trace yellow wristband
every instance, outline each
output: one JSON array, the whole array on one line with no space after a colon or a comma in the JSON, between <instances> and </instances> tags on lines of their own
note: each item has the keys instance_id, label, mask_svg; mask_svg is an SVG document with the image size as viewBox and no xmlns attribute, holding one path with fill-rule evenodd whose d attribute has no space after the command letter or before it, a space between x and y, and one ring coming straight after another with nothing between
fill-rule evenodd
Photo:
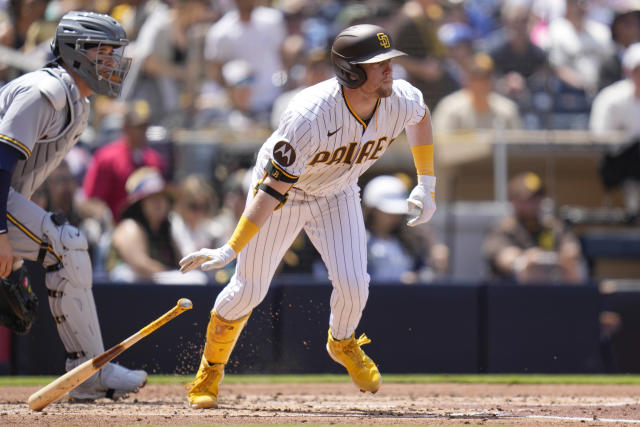
<instances>
[{"instance_id":1,"label":"yellow wristband","mask_svg":"<svg viewBox=\"0 0 640 427\"><path fill-rule=\"evenodd\" d=\"M411 146L411 150L413 155L415 165L418 175L427 175L434 176L433 144L424 145Z\"/></svg>"},{"instance_id":2,"label":"yellow wristband","mask_svg":"<svg viewBox=\"0 0 640 427\"><path fill-rule=\"evenodd\" d=\"M231 237L227 243L238 255L240 252L259 231L259 227L249 219L243 215L239 221Z\"/></svg>"}]
</instances>

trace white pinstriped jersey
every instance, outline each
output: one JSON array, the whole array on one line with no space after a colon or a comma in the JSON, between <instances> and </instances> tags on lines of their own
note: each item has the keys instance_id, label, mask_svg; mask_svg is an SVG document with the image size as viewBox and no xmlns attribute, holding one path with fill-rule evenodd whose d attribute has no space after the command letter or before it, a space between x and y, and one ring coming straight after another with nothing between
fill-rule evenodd
<instances>
[{"instance_id":1,"label":"white pinstriped jersey","mask_svg":"<svg viewBox=\"0 0 640 427\"><path fill-rule=\"evenodd\" d=\"M412 125L421 121L428 112L420 91L404 80L394 80L391 96L380 99L375 111L368 124L363 122L352 109L336 77L302 90L292 99L283 115L278 128L268 139L259 152L256 167L256 175L263 176L266 165L272 158L278 168L288 175L299 178L294 187L312 196L325 196L334 194L356 183L359 177L381 156L407 125Z\"/></svg>"},{"instance_id":2,"label":"white pinstriped jersey","mask_svg":"<svg viewBox=\"0 0 640 427\"><path fill-rule=\"evenodd\" d=\"M12 176L11 186L17 191L28 197L42 184L51 171L57 167L67 153L77 142L88 123L89 107L89 100L81 96L71 75L61 67L57 66L38 70L24 75L12 81L0 89L0 143L8 144L20 152L23 159L17 163Z\"/></svg>"}]
</instances>

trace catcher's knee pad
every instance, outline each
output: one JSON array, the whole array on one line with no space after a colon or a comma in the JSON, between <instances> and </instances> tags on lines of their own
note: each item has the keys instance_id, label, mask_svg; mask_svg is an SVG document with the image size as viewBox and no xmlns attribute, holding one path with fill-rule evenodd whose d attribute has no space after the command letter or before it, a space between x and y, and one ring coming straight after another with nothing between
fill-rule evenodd
<instances>
[{"instance_id":1,"label":"catcher's knee pad","mask_svg":"<svg viewBox=\"0 0 640 427\"><path fill-rule=\"evenodd\" d=\"M46 238L48 243L61 261L60 270L62 274L72 286L79 288L91 288L92 270L91 262L88 251L88 243L86 237L81 233L79 229L67 223L66 220L55 215L46 215L43 220L42 229L43 233ZM46 266L50 271L52 266Z\"/></svg>"},{"instance_id":2,"label":"catcher's knee pad","mask_svg":"<svg viewBox=\"0 0 640 427\"><path fill-rule=\"evenodd\" d=\"M15 333L20 334L26 334L30 329L37 317L38 300L34 292L32 291L27 269L23 264L16 269L6 278L0 278L0 324L5 326Z\"/></svg>"},{"instance_id":3,"label":"catcher's knee pad","mask_svg":"<svg viewBox=\"0 0 640 427\"><path fill-rule=\"evenodd\" d=\"M87 241L83 234L75 227L52 215L48 215L44 218L42 229L48 243L61 261L58 265L45 266L47 272L45 280L49 296L50 309L56 323L59 334L68 354L68 368L79 363L104 351L97 313L92 292L92 270Z\"/></svg>"}]
</instances>

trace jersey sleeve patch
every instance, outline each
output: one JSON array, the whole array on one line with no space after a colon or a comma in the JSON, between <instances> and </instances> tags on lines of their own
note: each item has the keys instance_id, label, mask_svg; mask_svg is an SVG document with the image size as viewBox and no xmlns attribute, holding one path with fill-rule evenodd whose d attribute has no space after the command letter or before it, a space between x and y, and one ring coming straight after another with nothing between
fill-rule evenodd
<instances>
[{"instance_id":1,"label":"jersey sleeve patch","mask_svg":"<svg viewBox=\"0 0 640 427\"><path fill-rule=\"evenodd\" d=\"M280 141L275 144L272 154L274 160L279 164L285 167L292 165L296 159L296 153L294 149L288 142L284 141Z\"/></svg>"}]
</instances>

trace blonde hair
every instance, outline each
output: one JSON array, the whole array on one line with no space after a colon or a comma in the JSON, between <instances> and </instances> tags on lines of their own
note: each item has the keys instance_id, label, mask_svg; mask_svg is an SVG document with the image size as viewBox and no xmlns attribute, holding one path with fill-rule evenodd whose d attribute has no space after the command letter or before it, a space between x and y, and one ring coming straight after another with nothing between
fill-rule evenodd
<instances>
[{"instance_id":1,"label":"blonde hair","mask_svg":"<svg viewBox=\"0 0 640 427\"><path fill-rule=\"evenodd\" d=\"M179 188L179 197L182 203L194 200L205 200L208 206L207 215L212 213L218 208L218 196L214 189L203 176L196 174L187 175L180 183Z\"/></svg>"}]
</instances>

